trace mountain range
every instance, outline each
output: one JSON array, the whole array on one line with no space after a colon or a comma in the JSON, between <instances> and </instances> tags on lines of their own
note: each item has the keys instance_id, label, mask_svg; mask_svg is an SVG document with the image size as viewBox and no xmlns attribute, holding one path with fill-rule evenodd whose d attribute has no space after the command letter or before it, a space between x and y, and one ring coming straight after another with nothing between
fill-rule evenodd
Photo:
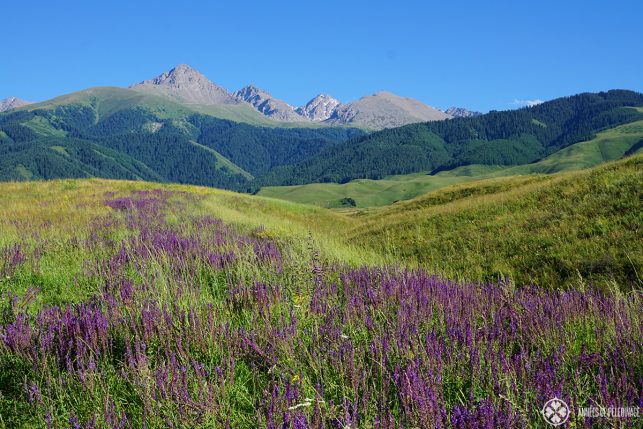
<instances>
[{"instance_id":1,"label":"mountain range","mask_svg":"<svg viewBox=\"0 0 643 429\"><path fill-rule=\"evenodd\" d=\"M356 126L376 130L420 122L449 119L451 115L412 99L398 96L389 92L381 91L349 103L343 103L326 94L319 94L303 106L295 107L273 96L268 92L253 85L249 85L232 93L212 82L200 72L185 64L181 64L154 78L130 86L131 89L170 97L180 102L197 105L211 106L247 104L266 117L281 122L308 122L318 124L345 126Z\"/></svg>"},{"instance_id":2,"label":"mountain range","mask_svg":"<svg viewBox=\"0 0 643 429\"><path fill-rule=\"evenodd\" d=\"M614 90L598 93L585 93L557 99L532 107L480 115L462 108L452 108L448 114L411 99L382 91L347 104L321 93L303 106L295 107L252 85L231 93L188 66L181 65L156 77L125 88L97 86L42 102L29 104L13 97L1 104L8 110L0 114L0 180L26 180L71 177L97 177L197 184L253 192L267 186L331 182L342 183L361 178L379 179L392 175L425 172L437 173L469 165L514 166L535 163L559 151L592 138L602 131L643 120L643 95L634 91ZM629 146L620 145L610 159L639 150L643 144L632 139Z\"/></svg>"},{"instance_id":3,"label":"mountain range","mask_svg":"<svg viewBox=\"0 0 643 429\"><path fill-rule=\"evenodd\" d=\"M297 107L275 97L267 91L252 84L233 92L229 92L224 88L214 83L203 74L186 64L181 64L153 78L130 85L128 89L141 93L164 97L197 110L204 110L214 116L257 125L281 126L285 124L304 125L354 126L369 130L377 130L396 127L414 123L441 120L460 117L471 117L481 114L462 108L452 107L444 111L426 105L415 99L399 96L386 91L377 92L348 103L343 103L327 94L319 94L304 105ZM0 101L0 112L22 107L32 103L13 97Z\"/></svg>"},{"instance_id":4,"label":"mountain range","mask_svg":"<svg viewBox=\"0 0 643 429\"><path fill-rule=\"evenodd\" d=\"M380 179L390 176L428 171L433 174L470 165L501 166L514 166L534 163L575 144L590 140L601 131L627 124L637 132L632 134L643 136L641 128L643 117L643 94L625 90L612 90L599 93L585 93L557 99L531 107L500 112L494 111L484 115L413 124L372 133L323 149L316 155L298 163L277 167L258 180L258 186L281 185L295 185L326 182L343 183L356 179ZM643 142L642 138L619 148L620 155L613 159L641 149Z\"/></svg>"}]
</instances>

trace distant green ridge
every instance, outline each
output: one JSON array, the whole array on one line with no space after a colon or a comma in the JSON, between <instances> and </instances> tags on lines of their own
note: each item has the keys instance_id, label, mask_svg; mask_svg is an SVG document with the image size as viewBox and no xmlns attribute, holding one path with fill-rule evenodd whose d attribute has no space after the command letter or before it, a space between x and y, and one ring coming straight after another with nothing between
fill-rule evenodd
<instances>
[{"instance_id":1,"label":"distant green ridge","mask_svg":"<svg viewBox=\"0 0 643 429\"><path fill-rule=\"evenodd\" d=\"M602 163L622 158L632 148L643 140L643 120L599 132L596 137L588 141L578 143L558 151L532 164L510 167L505 166L472 164L430 175L425 172L406 175L392 176L380 180L358 179L344 184L330 183L316 183L303 185L263 187L258 195L331 208L339 208L346 207L340 201L345 198L352 198L358 207L372 207L388 205L397 201L407 200L429 192L445 188L454 184L495 177L534 174L548 174L592 167Z\"/></svg>"}]
</instances>

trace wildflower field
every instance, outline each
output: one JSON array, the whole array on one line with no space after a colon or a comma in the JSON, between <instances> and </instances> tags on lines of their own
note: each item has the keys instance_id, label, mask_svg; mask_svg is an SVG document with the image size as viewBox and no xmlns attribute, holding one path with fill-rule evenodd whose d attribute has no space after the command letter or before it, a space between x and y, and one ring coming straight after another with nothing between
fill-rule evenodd
<instances>
[{"instance_id":1,"label":"wildflower field","mask_svg":"<svg viewBox=\"0 0 643 429\"><path fill-rule=\"evenodd\" d=\"M212 200L203 188L91 180L2 185L0 236L0 427L5 428L402 428L512 428L547 427L540 413L545 401L558 396L573 409L590 406L634 407L643 405L643 305L639 284L597 288L584 281L558 288L499 281L451 280L417 264L409 264L330 236L358 228L356 218L279 201L267 215L262 200L221 192L221 200ZM609 421L572 414L566 427L641 427L637 417ZM231 222L230 208L215 203L224 199L247 216L239 222ZM640 222L626 227L640 235Z\"/></svg>"}]
</instances>

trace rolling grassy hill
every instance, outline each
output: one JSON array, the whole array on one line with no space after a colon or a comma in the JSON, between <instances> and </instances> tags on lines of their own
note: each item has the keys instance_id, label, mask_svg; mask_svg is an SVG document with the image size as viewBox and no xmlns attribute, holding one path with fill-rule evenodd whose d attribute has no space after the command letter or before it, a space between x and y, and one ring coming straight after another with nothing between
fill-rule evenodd
<instances>
[{"instance_id":1,"label":"rolling grassy hill","mask_svg":"<svg viewBox=\"0 0 643 429\"><path fill-rule=\"evenodd\" d=\"M315 183L302 185L262 187L257 195L307 204L312 204L327 208L349 208L353 206L358 208L384 206L399 201L410 199L425 193L477 178L463 175L457 175L445 177L433 176L426 173L414 173L414 174L394 176L379 180L363 179L357 179L344 184L332 183Z\"/></svg>"},{"instance_id":2,"label":"rolling grassy hill","mask_svg":"<svg viewBox=\"0 0 643 429\"><path fill-rule=\"evenodd\" d=\"M556 152L534 163L518 166L483 165L475 164L459 167L452 170L442 171L432 175L426 172L406 175L392 176L381 180L357 179L344 184L332 183L316 183L303 185L262 187L258 194L264 196L330 208L345 208L350 206L347 202L348 197L355 202L356 207L367 207L384 206L395 202L409 199L459 183L495 177L534 174L548 174L592 167L605 162L616 160L641 150L643 139L643 121L637 121L600 132L591 140L577 143Z\"/></svg>"},{"instance_id":3,"label":"rolling grassy hill","mask_svg":"<svg viewBox=\"0 0 643 429\"><path fill-rule=\"evenodd\" d=\"M557 287L583 279L604 286L613 283L628 289L632 282L638 283L643 264L641 203L643 184L643 154L585 170L547 175L500 177L455 185L386 207L357 210L335 211L276 199L181 185L163 185L163 189L187 191L200 197L191 210L210 214L247 230L262 227L263 234L285 240L301 250L312 243L331 261L353 264L403 263L423 267L458 278L490 281L507 275L518 284L534 283L548 287ZM3 197L0 226L4 242L12 242L25 227L10 221L18 217L28 219L32 229L39 230L41 226L31 225L32 219L43 219L44 223L66 224L70 217L82 219L101 210L98 201L104 193L123 194L136 190L154 189L161 185L142 182L118 182L92 179L83 180L0 184L0 193Z\"/></svg>"},{"instance_id":4,"label":"rolling grassy hill","mask_svg":"<svg viewBox=\"0 0 643 429\"><path fill-rule=\"evenodd\" d=\"M343 237L346 243L373 251L385 260L417 264L453 277L492 281L502 276L509 276L518 284L535 283L544 287L585 281L600 285L617 284L624 285L641 284L640 274L643 268L643 206L643 155L638 154L589 169L546 175L496 177L445 187L413 199L384 207L340 212L350 219L351 223L337 224L332 236ZM587 150L586 154L595 155L595 151ZM597 138L601 142L608 133Z\"/></svg>"},{"instance_id":5,"label":"rolling grassy hill","mask_svg":"<svg viewBox=\"0 0 643 429\"><path fill-rule=\"evenodd\" d=\"M584 281L602 285L641 285L640 273L643 268L643 155L634 156L586 170L547 175L501 177L453 186L387 207L355 212L361 225L343 233L349 241L406 262L419 263L450 275L490 281L507 275L518 284L534 283L545 287Z\"/></svg>"},{"instance_id":6,"label":"rolling grassy hill","mask_svg":"<svg viewBox=\"0 0 643 429\"><path fill-rule=\"evenodd\" d=\"M386 420L389 427L540 427L542 399L560 388L573 408L611 401L628 404L640 391L641 307L643 154L580 171L543 175L503 177L456 185L384 208L340 212L307 205L196 186L93 179L0 183L0 427L238 427L332 427L374 427ZM595 422L573 414L574 425L592 428ZM429 391L439 399L427 401Z\"/></svg>"}]
</instances>

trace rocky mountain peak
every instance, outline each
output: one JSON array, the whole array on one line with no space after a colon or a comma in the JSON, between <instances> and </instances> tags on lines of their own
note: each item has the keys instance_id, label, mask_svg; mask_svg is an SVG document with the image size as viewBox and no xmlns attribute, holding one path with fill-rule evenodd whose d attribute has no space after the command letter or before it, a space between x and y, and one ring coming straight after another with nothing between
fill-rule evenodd
<instances>
[{"instance_id":1,"label":"rocky mountain peak","mask_svg":"<svg viewBox=\"0 0 643 429\"><path fill-rule=\"evenodd\" d=\"M353 102L337 106L332 115L327 122L331 124L359 124L374 129L392 128L414 123L447 119L451 117L441 111L412 98L402 97L387 91L380 91L375 94L363 97Z\"/></svg>"},{"instance_id":2,"label":"rocky mountain peak","mask_svg":"<svg viewBox=\"0 0 643 429\"><path fill-rule=\"evenodd\" d=\"M482 115L482 113L480 112L475 111L471 111L465 108L459 107L450 107L444 112L447 114L453 117L453 118L468 117L474 117Z\"/></svg>"},{"instance_id":3,"label":"rocky mountain peak","mask_svg":"<svg viewBox=\"0 0 643 429\"><path fill-rule=\"evenodd\" d=\"M311 100L304 106L297 108L297 113L313 121L324 121L330 118L341 103L336 99L326 94L319 94Z\"/></svg>"},{"instance_id":4,"label":"rocky mountain peak","mask_svg":"<svg viewBox=\"0 0 643 429\"><path fill-rule=\"evenodd\" d=\"M18 98L14 96L10 96L0 101L0 112L7 111L16 108L22 107L33 103Z\"/></svg>"},{"instance_id":5,"label":"rocky mountain peak","mask_svg":"<svg viewBox=\"0 0 643 429\"><path fill-rule=\"evenodd\" d=\"M251 102L250 100L257 98L272 98L271 94L264 90L254 85L255 84L250 84L237 91L232 94L235 98L239 98L247 102Z\"/></svg>"},{"instance_id":6,"label":"rocky mountain peak","mask_svg":"<svg viewBox=\"0 0 643 429\"><path fill-rule=\"evenodd\" d=\"M275 98L268 92L259 88L251 84L233 93L232 96L239 101L248 103L260 112L273 119L281 121L296 122L307 120L295 111L294 107L281 100Z\"/></svg>"},{"instance_id":7,"label":"rocky mountain peak","mask_svg":"<svg viewBox=\"0 0 643 429\"><path fill-rule=\"evenodd\" d=\"M170 70L165 72L154 78L130 86L130 88L156 92L176 98L184 102L195 104L213 105L224 104L235 104L237 100L223 88L215 84L200 72L186 64L180 64Z\"/></svg>"},{"instance_id":8,"label":"rocky mountain peak","mask_svg":"<svg viewBox=\"0 0 643 429\"><path fill-rule=\"evenodd\" d=\"M202 84L211 83L206 77L195 69L185 64L180 64L170 70L163 73L153 79L141 82L142 84L149 83L156 85L172 86L178 88L188 85Z\"/></svg>"}]
</instances>

